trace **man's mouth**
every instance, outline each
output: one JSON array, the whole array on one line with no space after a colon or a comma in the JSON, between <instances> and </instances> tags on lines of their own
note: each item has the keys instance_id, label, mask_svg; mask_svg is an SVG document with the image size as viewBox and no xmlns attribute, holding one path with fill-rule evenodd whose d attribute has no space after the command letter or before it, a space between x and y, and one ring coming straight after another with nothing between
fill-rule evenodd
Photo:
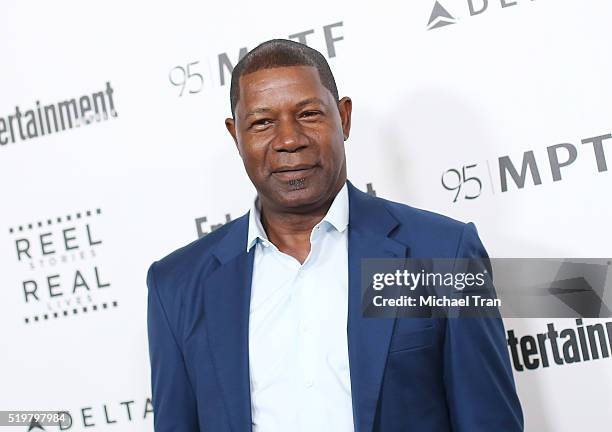
<instances>
[{"instance_id":1,"label":"man's mouth","mask_svg":"<svg viewBox=\"0 0 612 432\"><path fill-rule=\"evenodd\" d=\"M285 181L294 181L298 179L302 179L307 177L313 172L317 165L296 165L294 166L284 166L277 169L273 171L273 175L279 179Z\"/></svg>"},{"instance_id":2,"label":"man's mouth","mask_svg":"<svg viewBox=\"0 0 612 432\"><path fill-rule=\"evenodd\" d=\"M292 172L297 171L295 172L302 171L307 171L313 168L314 166L315 165L310 165L303 164L299 165L289 166L284 166L277 168L279 169L274 170L274 173Z\"/></svg>"}]
</instances>

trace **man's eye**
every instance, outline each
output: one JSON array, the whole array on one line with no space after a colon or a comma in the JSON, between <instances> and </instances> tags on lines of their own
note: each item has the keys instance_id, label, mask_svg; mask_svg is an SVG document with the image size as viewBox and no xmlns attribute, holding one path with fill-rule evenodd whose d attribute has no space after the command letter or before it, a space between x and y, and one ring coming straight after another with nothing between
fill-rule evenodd
<instances>
[{"instance_id":1,"label":"man's eye","mask_svg":"<svg viewBox=\"0 0 612 432\"><path fill-rule=\"evenodd\" d=\"M304 111L306 112L302 113L302 117L312 117L320 114L320 112L318 111Z\"/></svg>"},{"instance_id":2,"label":"man's eye","mask_svg":"<svg viewBox=\"0 0 612 432\"><path fill-rule=\"evenodd\" d=\"M252 124L252 126L264 126L272 122L268 119L260 119L255 121Z\"/></svg>"}]
</instances>

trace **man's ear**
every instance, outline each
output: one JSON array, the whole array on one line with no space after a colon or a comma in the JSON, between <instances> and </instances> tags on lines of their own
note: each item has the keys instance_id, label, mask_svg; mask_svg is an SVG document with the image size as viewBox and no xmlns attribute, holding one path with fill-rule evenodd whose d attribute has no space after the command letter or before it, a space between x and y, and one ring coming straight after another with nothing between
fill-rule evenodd
<instances>
[{"instance_id":1,"label":"man's ear","mask_svg":"<svg viewBox=\"0 0 612 432\"><path fill-rule=\"evenodd\" d=\"M236 134L235 120L232 118L226 118L225 123L226 128L233 139L236 147L239 153L240 153L240 148L239 148L237 139Z\"/></svg>"},{"instance_id":2,"label":"man's ear","mask_svg":"<svg viewBox=\"0 0 612 432\"><path fill-rule=\"evenodd\" d=\"M340 115L344 138L345 142L349 138L351 125L352 104L352 100L348 97L343 97L338 103L338 108Z\"/></svg>"}]
</instances>

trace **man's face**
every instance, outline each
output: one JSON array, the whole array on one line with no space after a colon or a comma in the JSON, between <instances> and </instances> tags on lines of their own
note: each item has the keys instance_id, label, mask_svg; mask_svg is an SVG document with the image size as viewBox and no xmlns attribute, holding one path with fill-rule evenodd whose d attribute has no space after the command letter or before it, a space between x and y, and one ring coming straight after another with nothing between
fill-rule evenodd
<instances>
[{"instance_id":1,"label":"man's face","mask_svg":"<svg viewBox=\"0 0 612 432\"><path fill-rule=\"evenodd\" d=\"M346 178L346 165L343 141L348 138L350 127L351 103L350 98L343 98L338 105L329 90L321 83L317 69L309 66L292 66L266 69L244 75L240 79L240 97L235 109L235 119L226 118L226 125L236 144L248 175L256 188L264 206L280 211L306 212L324 204L342 187Z\"/></svg>"}]
</instances>

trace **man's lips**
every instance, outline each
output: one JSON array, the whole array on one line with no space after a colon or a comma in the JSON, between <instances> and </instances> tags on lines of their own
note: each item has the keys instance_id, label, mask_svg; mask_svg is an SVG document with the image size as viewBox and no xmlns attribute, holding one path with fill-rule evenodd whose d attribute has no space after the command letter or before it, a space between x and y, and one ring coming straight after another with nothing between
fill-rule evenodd
<instances>
[{"instance_id":1,"label":"man's lips","mask_svg":"<svg viewBox=\"0 0 612 432\"><path fill-rule=\"evenodd\" d=\"M273 170L273 173L294 172L292 171L305 171L314 168L315 165L299 164L301 165L287 166L282 166Z\"/></svg>"},{"instance_id":2,"label":"man's lips","mask_svg":"<svg viewBox=\"0 0 612 432\"><path fill-rule=\"evenodd\" d=\"M275 169L272 174L281 180L287 181L288 180L293 180L306 177L312 173L316 167L316 165L297 165L293 166L285 166Z\"/></svg>"}]
</instances>

